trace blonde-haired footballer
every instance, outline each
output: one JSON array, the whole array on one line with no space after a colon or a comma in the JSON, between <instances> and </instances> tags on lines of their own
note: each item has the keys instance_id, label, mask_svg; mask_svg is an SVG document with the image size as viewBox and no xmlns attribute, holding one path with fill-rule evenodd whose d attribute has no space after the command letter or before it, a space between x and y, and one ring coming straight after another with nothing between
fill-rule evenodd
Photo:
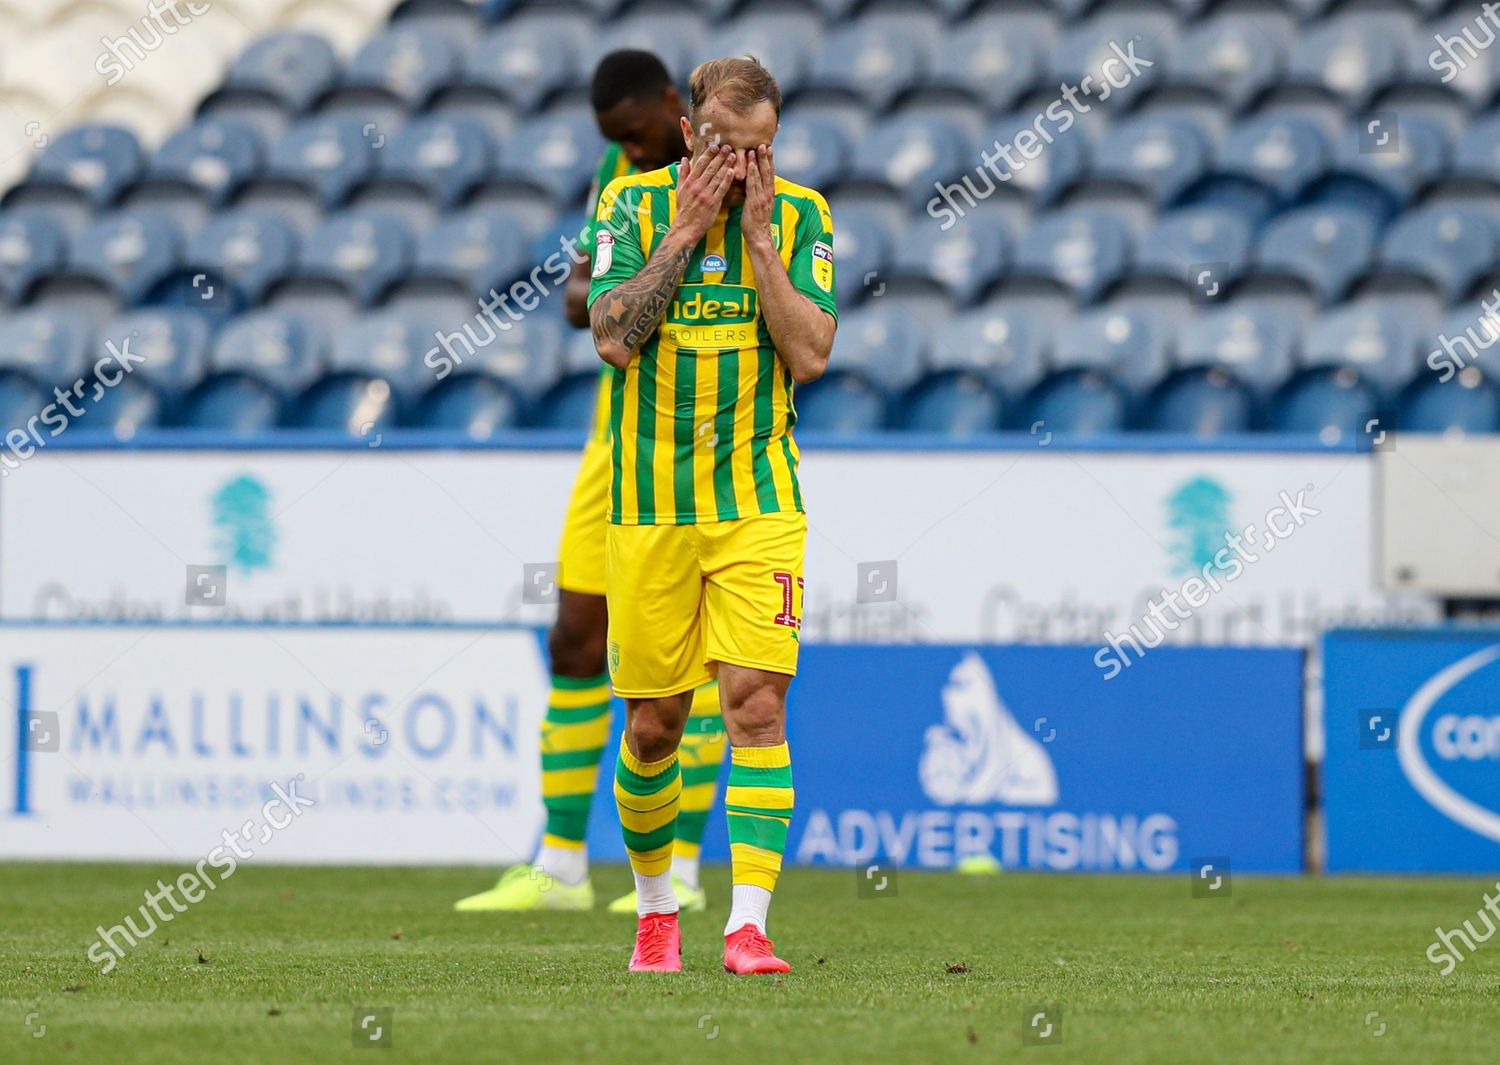
<instances>
[{"instance_id":1,"label":"blonde-haired footballer","mask_svg":"<svg viewBox=\"0 0 1500 1065\"><path fill-rule=\"evenodd\" d=\"M609 404L610 368L603 366L594 423L575 482L561 538L558 615L547 640L553 681L541 737L542 788L547 820L534 862L510 867L492 888L455 903L459 911L588 910L595 906L585 841L589 814L610 729L611 697L605 661L606 627L604 546L610 484ZM596 210L599 196L614 178L662 166L685 151L680 125L686 106L660 58L649 52L626 49L602 57L592 77L590 98L600 132L610 141L597 170L589 201ZM699 854L727 745L716 685L706 685L697 693L682 747L682 805L672 852L673 886L684 909L704 910L707 900L699 880ZM568 321L581 328L589 324L587 301L590 269L587 260L576 265L565 292ZM634 890L608 905L611 912L636 913L637 901ZM594 226L591 220L577 245L584 255L594 255Z\"/></svg>"},{"instance_id":2,"label":"blonde-haired footballer","mask_svg":"<svg viewBox=\"0 0 1500 1065\"><path fill-rule=\"evenodd\" d=\"M589 307L596 348L611 368L612 471L606 555L610 674L615 692L627 701L627 724L616 770L615 794L637 887L639 921L631 971L680 972L680 933L669 871L682 782L678 751L695 689L717 676L723 717L731 745L731 768L725 801L732 856L733 905L725 933L724 967L732 973L788 972L765 933L768 908L780 871L794 799L785 727L785 696L797 664L806 522L798 481L792 388L824 373L836 329L831 215L821 194L775 176L772 143L779 128L781 94L773 77L753 58L727 58L702 64L691 74L690 113L681 126L689 158L661 169L614 180L599 201Z\"/></svg>"}]
</instances>

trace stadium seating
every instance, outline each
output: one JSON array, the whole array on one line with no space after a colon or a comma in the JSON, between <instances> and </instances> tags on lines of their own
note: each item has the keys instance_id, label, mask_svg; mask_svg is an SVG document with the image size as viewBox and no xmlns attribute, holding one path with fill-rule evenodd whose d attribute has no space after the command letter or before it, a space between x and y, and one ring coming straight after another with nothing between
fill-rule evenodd
<instances>
[{"instance_id":1,"label":"stadium seating","mask_svg":"<svg viewBox=\"0 0 1500 1065\"><path fill-rule=\"evenodd\" d=\"M596 365L586 337L568 333L556 293L506 329L488 326L478 302L532 276L574 231L602 144L584 98L591 64L612 47L653 46L680 72L709 56L750 50L768 60L788 98L776 155L781 173L827 192L835 214L841 324L829 380L799 390L800 428L835 432L914 431L963 436L992 430L1232 432L1354 432L1358 418L1381 416L1423 431L1497 431L1497 388L1482 368L1440 386L1421 369L1443 323L1461 332L1500 277L1500 75L1487 53L1445 82L1430 59L1433 32L1458 33L1466 20L1436 3L1345 8L1318 3L1147 6L1055 0L1043 6L827 0L801 5L722 0L707 4L309 0L215 5L236 21L186 61L188 32L159 65L146 54L113 98L57 57L113 17L120 37L141 15L110 4L2 8L26 58L0 76L0 97L22 115L57 114L0 171L0 410L23 409L28 390L77 377L105 343L133 332L154 358L89 424L118 436L156 425L250 433L297 425L359 434L401 425L487 437L506 428L583 426L591 415ZM1153 64L1101 99L1102 61L1126 41ZM1095 90L1076 108L1056 93L1089 75ZM426 354L443 347L463 357L441 379Z\"/></svg>"}]
</instances>

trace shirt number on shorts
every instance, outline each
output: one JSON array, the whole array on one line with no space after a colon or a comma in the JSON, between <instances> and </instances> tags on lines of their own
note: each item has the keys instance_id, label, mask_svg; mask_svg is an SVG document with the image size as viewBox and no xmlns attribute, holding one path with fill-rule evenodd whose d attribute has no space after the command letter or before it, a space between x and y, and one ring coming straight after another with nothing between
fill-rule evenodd
<instances>
[{"instance_id":1,"label":"shirt number on shorts","mask_svg":"<svg viewBox=\"0 0 1500 1065\"><path fill-rule=\"evenodd\" d=\"M773 619L775 624L788 626L794 629L800 629L801 619L794 611L794 587L799 593L805 589L804 578L784 571L778 571L772 574L774 579L782 588L782 610Z\"/></svg>"}]
</instances>

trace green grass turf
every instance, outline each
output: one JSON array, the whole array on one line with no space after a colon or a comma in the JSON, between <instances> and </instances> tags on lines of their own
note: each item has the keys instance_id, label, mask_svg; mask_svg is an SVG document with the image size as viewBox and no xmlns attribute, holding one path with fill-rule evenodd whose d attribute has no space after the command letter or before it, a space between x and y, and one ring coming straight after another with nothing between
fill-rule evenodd
<instances>
[{"instance_id":1,"label":"green grass turf","mask_svg":"<svg viewBox=\"0 0 1500 1065\"><path fill-rule=\"evenodd\" d=\"M354 1006L391 1007L393 1048L355 1054L355 1062L938 1062L1402 1062L1495 1062L1500 1025L1500 940L1483 946L1446 979L1423 955L1434 928L1472 920L1491 881L1237 878L1230 899L1194 900L1185 875L1164 878L900 873L896 896L860 900L853 871L790 871L773 909L772 932L796 971L784 978L734 978L721 973L719 953L727 874L710 868L711 911L685 917L685 975L631 977L626 971L633 921L604 914L473 915L452 913L450 903L489 879L473 870L245 868L101 976L84 955L97 924L117 924L168 867L0 863L0 1062L333 1062L351 1056ZM1062 1005L1061 1044L1022 1046L1022 1015L1038 1002ZM624 868L608 866L594 875L603 902L628 884Z\"/></svg>"}]
</instances>

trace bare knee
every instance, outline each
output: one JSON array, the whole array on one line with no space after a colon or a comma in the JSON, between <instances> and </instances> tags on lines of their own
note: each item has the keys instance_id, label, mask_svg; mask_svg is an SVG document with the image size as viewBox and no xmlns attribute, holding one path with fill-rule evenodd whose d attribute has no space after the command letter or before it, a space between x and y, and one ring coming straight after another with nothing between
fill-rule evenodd
<instances>
[{"instance_id":1,"label":"bare knee","mask_svg":"<svg viewBox=\"0 0 1500 1065\"><path fill-rule=\"evenodd\" d=\"M645 762L654 762L669 757L679 746L689 711L691 694L661 699L631 701L627 723L630 747L635 756Z\"/></svg>"},{"instance_id":2,"label":"bare knee","mask_svg":"<svg viewBox=\"0 0 1500 1065\"><path fill-rule=\"evenodd\" d=\"M785 695L790 678L757 670L735 670L731 675L726 667L721 667L720 680L724 695L724 716L731 743L742 747L773 746L785 742Z\"/></svg>"}]
</instances>

